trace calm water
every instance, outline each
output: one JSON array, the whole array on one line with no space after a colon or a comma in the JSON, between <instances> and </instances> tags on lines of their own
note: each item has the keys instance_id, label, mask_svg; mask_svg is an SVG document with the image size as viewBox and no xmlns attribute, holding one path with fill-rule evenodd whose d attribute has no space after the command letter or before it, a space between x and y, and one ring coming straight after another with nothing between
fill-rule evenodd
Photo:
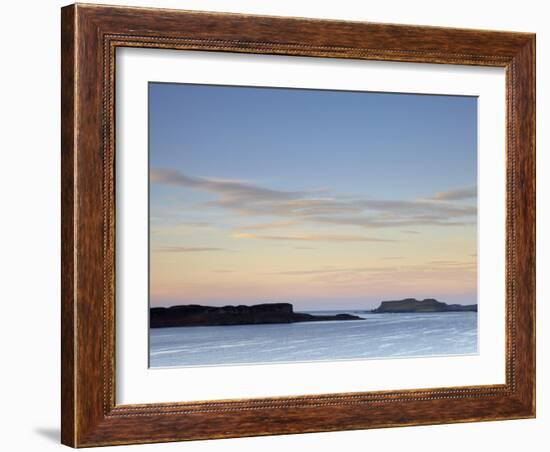
<instances>
[{"instance_id":1,"label":"calm water","mask_svg":"<svg viewBox=\"0 0 550 452\"><path fill-rule=\"evenodd\" d=\"M455 313L399 314L365 314L358 311L348 311L359 315L366 320L311 322L279 324L189 327L150 329L150 367L163 367L296 362L326 360L389 358L473 354L477 353L477 313L469 312Z\"/></svg>"}]
</instances>

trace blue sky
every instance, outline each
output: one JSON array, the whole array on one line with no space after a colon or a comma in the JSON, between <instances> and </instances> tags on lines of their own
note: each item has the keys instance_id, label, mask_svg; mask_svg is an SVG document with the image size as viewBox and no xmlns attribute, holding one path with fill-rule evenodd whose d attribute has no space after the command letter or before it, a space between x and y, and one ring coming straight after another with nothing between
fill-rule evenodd
<instances>
[{"instance_id":1,"label":"blue sky","mask_svg":"<svg viewBox=\"0 0 550 452\"><path fill-rule=\"evenodd\" d=\"M477 139L477 98L471 97L149 83L149 102L151 254L151 303L161 305L192 303L215 304L291 301L304 308L349 306L402 296L438 296L452 302L475 302ZM427 278L424 290L406 280L427 272L436 279L445 274L449 283L447 289ZM383 291L386 279L377 275L386 267L386 276L397 271L401 277L398 289ZM433 270L434 262L453 269ZM324 274L323 281L311 276ZM352 265L345 266L347 254Z\"/></svg>"}]
</instances>

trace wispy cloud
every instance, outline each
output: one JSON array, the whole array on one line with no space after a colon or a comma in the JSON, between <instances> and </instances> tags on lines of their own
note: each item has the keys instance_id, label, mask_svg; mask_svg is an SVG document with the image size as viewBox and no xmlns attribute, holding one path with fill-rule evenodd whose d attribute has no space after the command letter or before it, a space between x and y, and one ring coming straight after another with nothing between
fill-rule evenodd
<instances>
[{"instance_id":1,"label":"wispy cloud","mask_svg":"<svg viewBox=\"0 0 550 452\"><path fill-rule=\"evenodd\" d=\"M328 268L324 269L304 270L296 270L276 272L270 273L276 275L285 275L290 276L294 275L299 276L306 275L320 275L342 273L364 273L369 272L394 271L396 270L391 268L385 267L355 267L347 268Z\"/></svg>"},{"instance_id":2,"label":"wispy cloud","mask_svg":"<svg viewBox=\"0 0 550 452\"><path fill-rule=\"evenodd\" d=\"M395 213L391 214L383 214L376 216L348 216L338 217L320 216L310 217L306 219L313 222L337 225L342 225L357 226L365 228L381 228L392 227L415 226L441 226L446 227L463 226L475 224L475 220L450 221L451 215L442 213L438 215L407 215L405 212L399 215ZM473 216L473 212L466 214L465 212L459 216Z\"/></svg>"},{"instance_id":3,"label":"wispy cloud","mask_svg":"<svg viewBox=\"0 0 550 452\"><path fill-rule=\"evenodd\" d=\"M358 235L334 234L315 234L293 235L259 235L251 233L239 233L234 235L234 237L241 238L246 238L268 240L293 241L326 241L349 242L395 242L395 240L384 239L369 237Z\"/></svg>"},{"instance_id":4,"label":"wispy cloud","mask_svg":"<svg viewBox=\"0 0 550 452\"><path fill-rule=\"evenodd\" d=\"M239 229L244 231L249 230L259 230L274 229L287 227L294 226L301 223L299 221L293 220L283 220L279 221L274 221L266 223L253 224L251 225L241 226Z\"/></svg>"},{"instance_id":5,"label":"wispy cloud","mask_svg":"<svg viewBox=\"0 0 550 452\"><path fill-rule=\"evenodd\" d=\"M202 221L204 222L182 222L180 225L184 227L204 228L208 228L213 226L211 222L206 222Z\"/></svg>"},{"instance_id":6,"label":"wispy cloud","mask_svg":"<svg viewBox=\"0 0 550 452\"><path fill-rule=\"evenodd\" d=\"M288 270L269 273L275 275L301 278L311 282L315 282L319 284L344 284L348 289L352 285L361 285L373 283L380 284L388 284L392 287L397 287L401 283L411 284L413 282L424 284L429 281L464 282L475 283L476 268L475 264L466 262L462 263L456 262L456 265L448 265L440 264L434 261L420 264L404 265L347 267L332 267Z\"/></svg>"},{"instance_id":7,"label":"wispy cloud","mask_svg":"<svg viewBox=\"0 0 550 452\"><path fill-rule=\"evenodd\" d=\"M388 287L390 291L397 289L401 286L411 290L418 288L424 291L426 287L441 285L445 287L454 286L465 288L475 287L476 279L476 266L468 263L461 265L452 266L429 263L411 265L400 265L384 267L373 267L310 269L279 272L281 276L303 278L310 283L318 284L324 286L328 284L332 287L337 285L348 290L354 287L368 287L372 284L378 287Z\"/></svg>"},{"instance_id":8,"label":"wispy cloud","mask_svg":"<svg viewBox=\"0 0 550 452\"><path fill-rule=\"evenodd\" d=\"M157 250L161 252L174 253L178 253L199 252L222 251L224 251L224 248L210 247L198 247L176 246L169 246L165 247L162 247Z\"/></svg>"},{"instance_id":9,"label":"wispy cloud","mask_svg":"<svg viewBox=\"0 0 550 452\"><path fill-rule=\"evenodd\" d=\"M443 192L440 192L435 195L433 199L437 200L452 201L469 199L477 197L477 186L469 186L467 187L463 187Z\"/></svg>"},{"instance_id":10,"label":"wispy cloud","mask_svg":"<svg viewBox=\"0 0 550 452\"><path fill-rule=\"evenodd\" d=\"M466 187L438 193L433 198L410 200L391 200L345 197L332 195L327 190L295 191L285 191L260 186L246 181L188 176L177 171L169 169L152 169L151 174L151 182L183 187L210 193L216 197L206 205L230 210L242 216L256 217L261 216L276 217L274 221L244 226L241 230L262 230L279 227L288 227L303 223L343 225L365 228L375 228L421 226L462 226L475 223L476 206L456 202L474 197L476 193L475 187ZM416 233L409 231L405 233Z\"/></svg>"},{"instance_id":11,"label":"wispy cloud","mask_svg":"<svg viewBox=\"0 0 550 452\"><path fill-rule=\"evenodd\" d=\"M161 183L171 185L177 185L201 190L222 195L225 199L254 200L272 200L295 199L303 194L300 192L287 192L269 189L248 183L245 181L213 178L193 177L185 175L179 171L168 169L152 169L150 172L150 181L153 183Z\"/></svg>"},{"instance_id":12,"label":"wispy cloud","mask_svg":"<svg viewBox=\"0 0 550 452\"><path fill-rule=\"evenodd\" d=\"M427 263L430 265L434 265L444 267L460 267L465 268L476 267L477 263L478 262L469 262L450 260L437 260L435 261L431 261Z\"/></svg>"}]
</instances>

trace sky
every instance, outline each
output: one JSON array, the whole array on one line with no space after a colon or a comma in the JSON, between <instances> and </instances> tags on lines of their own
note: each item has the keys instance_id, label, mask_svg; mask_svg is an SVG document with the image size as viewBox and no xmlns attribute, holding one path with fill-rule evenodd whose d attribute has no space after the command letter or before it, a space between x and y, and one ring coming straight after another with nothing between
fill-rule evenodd
<instances>
[{"instance_id":1,"label":"sky","mask_svg":"<svg viewBox=\"0 0 550 452\"><path fill-rule=\"evenodd\" d=\"M477 97L154 83L149 83L149 146L150 302L153 307L181 304L225 305L288 302L297 310L373 308L382 301L406 298L436 298L447 303L477 303Z\"/></svg>"}]
</instances>

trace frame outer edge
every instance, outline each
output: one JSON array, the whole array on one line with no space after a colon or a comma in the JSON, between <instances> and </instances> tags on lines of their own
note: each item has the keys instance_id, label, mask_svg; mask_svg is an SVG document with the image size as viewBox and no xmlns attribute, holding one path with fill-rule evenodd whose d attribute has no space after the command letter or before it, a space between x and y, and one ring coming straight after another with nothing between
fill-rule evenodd
<instances>
[{"instance_id":1,"label":"frame outer edge","mask_svg":"<svg viewBox=\"0 0 550 452\"><path fill-rule=\"evenodd\" d=\"M450 396L428 401L412 399L405 404L406 412L382 421L363 417L372 410L384 415L390 411L381 404L357 405L342 403L330 408L322 403L305 412L289 407L272 412L268 406L253 412L247 405L239 410L239 416L224 417L230 412L222 407L210 409L210 413L138 413L122 415L111 405L105 381L113 377L114 363L104 361L106 353L112 353L109 337L114 317L107 316L99 309L102 297L110 287L102 270L108 255L98 249L98 238L105 235L105 218L98 209L112 186L104 183L106 161L99 130L103 130L103 144L110 128L104 124L106 111L105 98L100 89L105 82L98 67L107 64L103 38L112 32L149 35L158 29L169 36L182 36L182 25L199 34L198 39L207 43L211 28L202 26L230 18L242 25L238 15L202 13L191 21L183 15L165 10L123 8L81 4L62 7L62 196L62 366L62 443L73 447L158 442L297 433L488 420L534 417L534 303L535 245L534 216L535 185L534 124L534 35L484 31L475 37L472 31L444 29L433 31L440 34L457 33L461 38L457 48L479 45L486 38L495 45L495 54L500 59L488 61L484 52L479 63L462 54L452 57L452 49L446 47L438 58L430 51L417 52L415 44L408 44L398 53L387 49L390 60L506 66L513 60L518 70L516 98L518 102L514 141L519 154L514 172L518 183L513 195L520 205L515 216L519 246L517 286L518 312L518 346L528 348L528 353L520 349L518 367L521 382L516 391L482 401L472 395L466 407L484 409L479 415L459 416L456 406L460 397ZM386 24L369 24L376 36L375 44L411 30L422 32L425 27L393 26ZM240 39L249 35L236 26L230 34L237 41L225 41L225 34L215 28L213 35L232 45L217 51L239 52L251 50ZM260 42L271 33L265 26L272 22L283 25L311 22L307 20L264 17L260 28L252 27ZM356 50L353 41L351 46L327 52L347 58L377 59L360 54L348 54L348 49ZM310 56L317 55L314 35L295 53ZM346 33L365 35L360 26L341 22L346 31L340 38L346 43ZM266 50L258 53L278 53L284 42L264 42ZM297 427L288 425L291 419L300 420ZM139 17L143 11L151 13L147 20ZM452 408L444 413L437 412L449 404ZM152 36L159 42L165 38ZM282 54L293 51L283 48ZM328 21L319 20L319 26Z\"/></svg>"},{"instance_id":2,"label":"frame outer edge","mask_svg":"<svg viewBox=\"0 0 550 452\"><path fill-rule=\"evenodd\" d=\"M533 368L531 398L532 396L532 415L536 418L536 406L537 402L536 393L537 382L536 365L536 320L537 316L536 305L536 255L537 251L536 246L536 158L536 81L536 34L534 34L531 43L532 50L531 57L532 61L531 67L532 73L531 77L532 83L531 89L532 101L532 131L531 135L532 143L532 156L533 160L532 167L532 181L533 185L532 189L533 215L532 226L533 242L532 271L531 278L533 287L532 318L533 323L531 337Z\"/></svg>"},{"instance_id":3,"label":"frame outer edge","mask_svg":"<svg viewBox=\"0 0 550 452\"><path fill-rule=\"evenodd\" d=\"M517 198L516 226L518 230L518 271L517 282L519 303L521 307L518 311L518 340L519 350L517 358L522 379L518 394L527 417L536 417L536 338L535 334L536 324L536 140L535 136L536 116L536 35L532 33L528 42L516 56L513 63L517 68L517 101L518 109L517 134L518 164L517 173L520 185L514 194Z\"/></svg>"},{"instance_id":4,"label":"frame outer edge","mask_svg":"<svg viewBox=\"0 0 550 452\"><path fill-rule=\"evenodd\" d=\"M75 448L77 444L76 381L76 303L75 283L76 279L75 200L76 162L76 116L77 112L76 99L76 4L61 8L61 176L61 301L61 443Z\"/></svg>"}]
</instances>

